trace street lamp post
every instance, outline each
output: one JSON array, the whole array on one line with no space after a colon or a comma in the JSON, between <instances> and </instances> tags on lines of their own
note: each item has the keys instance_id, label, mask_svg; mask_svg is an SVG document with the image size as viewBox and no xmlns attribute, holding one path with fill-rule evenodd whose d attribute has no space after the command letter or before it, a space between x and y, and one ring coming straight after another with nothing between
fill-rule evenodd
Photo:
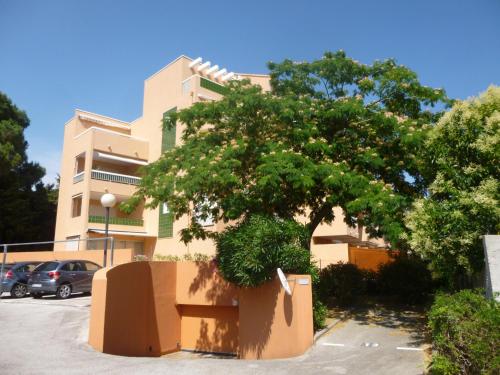
<instances>
[{"instance_id":1,"label":"street lamp post","mask_svg":"<svg viewBox=\"0 0 500 375\"><path fill-rule=\"evenodd\" d=\"M104 252L103 267L106 267L107 259L107 252L108 238L109 218L110 208L112 208L116 203L116 198L113 194L109 193L107 193L101 196L101 203L103 207L105 207L106 211L105 222L105 233Z\"/></svg>"}]
</instances>

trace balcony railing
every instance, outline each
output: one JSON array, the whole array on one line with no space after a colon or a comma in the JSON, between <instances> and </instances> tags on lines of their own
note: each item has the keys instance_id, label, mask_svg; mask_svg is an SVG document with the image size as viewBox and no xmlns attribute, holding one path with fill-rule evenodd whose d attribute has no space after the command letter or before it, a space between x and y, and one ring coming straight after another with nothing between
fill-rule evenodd
<instances>
[{"instance_id":1,"label":"balcony railing","mask_svg":"<svg viewBox=\"0 0 500 375\"><path fill-rule=\"evenodd\" d=\"M77 183L83 180L84 178L84 172L82 172L75 174L73 177L73 183Z\"/></svg>"},{"instance_id":2,"label":"balcony railing","mask_svg":"<svg viewBox=\"0 0 500 375\"><path fill-rule=\"evenodd\" d=\"M132 218L128 218L110 217L109 220L109 224L122 225L139 226L143 226L143 219ZM100 223L105 224L105 216L89 215L89 223Z\"/></svg>"},{"instance_id":3,"label":"balcony railing","mask_svg":"<svg viewBox=\"0 0 500 375\"><path fill-rule=\"evenodd\" d=\"M94 179L107 181L133 185L139 185L142 179L139 177L115 173L102 171L93 169L91 172L91 178Z\"/></svg>"}]
</instances>

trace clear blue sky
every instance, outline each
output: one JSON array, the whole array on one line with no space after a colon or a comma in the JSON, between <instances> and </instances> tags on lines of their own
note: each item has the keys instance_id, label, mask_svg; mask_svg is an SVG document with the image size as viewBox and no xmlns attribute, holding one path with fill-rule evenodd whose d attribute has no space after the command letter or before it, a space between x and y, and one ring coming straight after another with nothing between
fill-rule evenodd
<instances>
[{"instance_id":1,"label":"clear blue sky","mask_svg":"<svg viewBox=\"0 0 500 375\"><path fill-rule=\"evenodd\" d=\"M237 72L266 73L266 62L285 59L308 60L319 58L325 50L343 49L352 57L364 63L370 63L375 59L392 57L416 71L424 84L445 88L451 97L466 98L486 89L489 84L500 84L500 0L424 0L412 1L390 0L313 0L191 1L105 0L0 0L0 88L21 108L27 111L32 123L26 133L30 157L47 168L47 181L52 180L58 171L64 124L78 108L130 121L142 114L143 80L182 53L194 58L199 56Z\"/></svg>"}]
</instances>

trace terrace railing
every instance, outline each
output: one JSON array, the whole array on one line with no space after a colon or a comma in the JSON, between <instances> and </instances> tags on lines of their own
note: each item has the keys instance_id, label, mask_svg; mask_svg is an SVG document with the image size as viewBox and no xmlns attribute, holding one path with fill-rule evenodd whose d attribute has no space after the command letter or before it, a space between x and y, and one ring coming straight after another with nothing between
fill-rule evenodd
<instances>
[{"instance_id":1,"label":"terrace railing","mask_svg":"<svg viewBox=\"0 0 500 375\"><path fill-rule=\"evenodd\" d=\"M76 174L73 177L73 183L77 183L83 180L84 178L84 172L80 172Z\"/></svg>"},{"instance_id":2,"label":"terrace railing","mask_svg":"<svg viewBox=\"0 0 500 375\"><path fill-rule=\"evenodd\" d=\"M133 218L110 217L109 220L109 224L121 225L138 226L143 226L144 222L143 219ZM106 220L105 216L93 215L89 215L88 223L100 223L105 224L105 220Z\"/></svg>"},{"instance_id":3,"label":"terrace railing","mask_svg":"<svg viewBox=\"0 0 500 375\"><path fill-rule=\"evenodd\" d=\"M141 181L140 177L109 172L98 170L93 169L91 172L91 178L94 179L107 181L133 185L139 185Z\"/></svg>"}]
</instances>

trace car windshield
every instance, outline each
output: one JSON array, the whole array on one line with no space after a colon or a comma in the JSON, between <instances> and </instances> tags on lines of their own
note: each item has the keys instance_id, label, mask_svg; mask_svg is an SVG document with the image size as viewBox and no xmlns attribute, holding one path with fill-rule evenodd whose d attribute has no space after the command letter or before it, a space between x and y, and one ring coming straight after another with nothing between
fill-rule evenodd
<instances>
[{"instance_id":1,"label":"car windshield","mask_svg":"<svg viewBox=\"0 0 500 375\"><path fill-rule=\"evenodd\" d=\"M59 264L58 262L46 262L41 264L34 270L37 271L50 271L56 269Z\"/></svg>"},{"instance_id":2,"label":"car windshield","mask_svg":"<svg viewBox=\"0 0 500 375\"><path fill-rule=\"evenodd\" d=\"M13 265L11 264L5 264L3 269L4 271L5 272L11 269Z\"/></svg>"}]
</instances>

